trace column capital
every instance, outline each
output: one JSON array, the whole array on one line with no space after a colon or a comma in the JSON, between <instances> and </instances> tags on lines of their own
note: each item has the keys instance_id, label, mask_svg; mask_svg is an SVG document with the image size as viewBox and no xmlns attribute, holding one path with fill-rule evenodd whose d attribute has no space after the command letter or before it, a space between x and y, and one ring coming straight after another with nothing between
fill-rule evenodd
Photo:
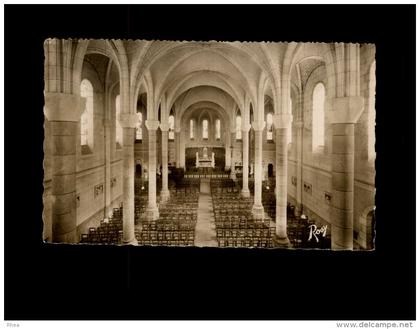
<instances>
[{"instance_id":1,"label":"column capital","mask_svg":"<svg viewBox=\"0 0 420 329\"><path fill-rule=\"evenodd\" d=\"M119 116L119 122L122 128L136 128L137 122L138 121L137 114L129 113L121 113Z\"/></svg>"},{"instance_id":2,"label":"column capital","mask_svg":"<svg viewBox=\"0 0 420 329\"><path fill-rule=\"evenodd\" d=\"M59 121L74 122L78 122L85 108L86 99L85 98L75 94L55 93L47 93L46 91L45 96L44 114L49 121Z\"/></svg>"},{"instance_id":3,"label":"column capital","mask_svg":"<svg viewBox=\"0 0 420 329\"><path fill-rule=\"evenodd\" d=\"M264 127L265 129L265 123L266 125L265 121L253 121L252 123L252 127L254 131L263 131Z\"/></svg>"},{"instance_id":4,"label":"column capital","mask_svg":"<svg viewBox=\"0 0 420 329\"><path fill-rule=\"evenodd\" d=\"M293 118L292 114L286 113L281 113L277 114L274 114L273 116L273 120L274 128L277 129L288 128L291 123L293 119Z\"/></svg>"},{"instance_id":5,"label":"column capital","mask_svg":"<svg viewBox=\"0 0 420 329\"><path fill-rule=\"evenodd\" d=\"M332 106L331 116L330 119L330 123L357 123L358 120L363 111L364 105L364 98L361 96L352 96L346 97L333 98L331 102Z\"/></svg>"},{"instance_id":6,"label":"column capital","mask_svg":"<svg viewBox=\"0 0 420 329\"><path fill-rule=\"evenodd\" d=\"M160 124L158 120L146 120L145 123L146 128L147 126L148 131L156 131L158 129L159 125Z\"/></svg>"},{"instance_id":7,"label":"column capital","mask_svg":"<svg viewBox=\"0 0 420 329\"><path fill-rule=\"evenodd\" d=\"M251 124L247 123L243 123L242 128L242 132L246 133L250 131L249 130L251 129Z\"/></svg>"},{"instance_id":8,"label":"column capital","mask_svg":"<svg viewBox=\"0 0 420 329\"><path fill-rule=\"evenodd\" d=\"M163 132L165 131L166 133L169 129L169 124L167 123L160 123L159 126L161 131Z\"/></svg>"}]
</instances>

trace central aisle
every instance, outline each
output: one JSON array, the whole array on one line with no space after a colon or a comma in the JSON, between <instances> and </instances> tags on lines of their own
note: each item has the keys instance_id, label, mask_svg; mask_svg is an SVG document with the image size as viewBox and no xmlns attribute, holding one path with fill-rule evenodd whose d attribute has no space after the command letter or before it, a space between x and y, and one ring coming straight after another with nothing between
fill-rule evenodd
<instances>
[{"instance_id":1,"label":"central aisle","mask_svg":"<svg viewBox=\"0 0 420 329\"><path fill-rule=\"evenodd\" d=\"M197 222L195 232L195 240L194 245L201 247L217 247L216 231L215 226L213 209L210 185L210 178L201 178L200 183L200 191L197 214Z\"/></svg>"}]
</instances>

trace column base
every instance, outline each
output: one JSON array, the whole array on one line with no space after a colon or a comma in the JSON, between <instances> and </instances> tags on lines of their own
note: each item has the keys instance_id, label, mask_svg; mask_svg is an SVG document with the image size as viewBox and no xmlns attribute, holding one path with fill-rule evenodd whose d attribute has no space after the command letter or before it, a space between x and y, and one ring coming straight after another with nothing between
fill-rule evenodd
<instances>
[{"instance_id":1,"label":"column base","mask_svg":"<svg viewBox=\"0 0 420 329\"><path fill-rule=\"evenodd\" d=\"M137 246L138 244L138 242L136 238L134 237L132 240L128 241L123 241L123 244L126 245L130 245Z\"/></svg>"},{"instance_id":2,"label":"column base","mask_svg":"<svg viewBox=\"0 0 420 329\"><path fill-rule=\"evenodd\" d=\"M242 189L241 191L241 195L245 198L249 198L250 196L250 190L248 189L246 190Z\"/></svg>"},{"instance_id":3,"label":"column base","mask_svg":"<svg viewBox=\"0 0 420 329\"><path fill-rule=\"evenodd\" d=\"M351 228L344 228L333 224L331 227L331 249L334 250L352 250L354 249L353 240L353 229Z\"/></svg>"},{"instance_id":4,"label":"column base","mask_svg":"<svg viewBox=\"0 0 420 329\"><path fill-rule=\"evenodd\" d=\"M352 246L345 247L332 243L331 244L331 250L342 251L340 250L345 251L353 251L354 249L354 247Z\"/></svg>"},{"instance_id":5,"label":"column base","mask_svg":"<svg viewBox=\"0 0 420 329\"><path fill-rule=\"evenodd\" d=\"M53 231L52 233L53 235L52 243L76 243L80 242L78 240L77 231L75 228L74 230L68 233L62 233L58 234Z\"/></svg>"},{"instance_id":6,"label":"column base","mask_svg":"<svg viewBox=\"0 0 420 329\"><path fill-rule=\"evenodd\" d=\"M254 204L252 208L252 213L254 218L257 219L263 219L264 217L264 207L261 205L256 205Z\"/></svg>"},{"instance_id":7,"label":"column base","mask_svg":"<svg viewBox=\"0 0 420 329\"><path fill-rule=\"evenodd\" d=\"M341 251L339 250L348 251L353 251L354 249L354 245L352 241L351 246L349 243L347 246L343 246L336 243L337 242L332 241L331 244L331 250L336 250Z\"/></svg>"},{"instance_id":8,"label":"column base","mask_svg":"<svg viewBox=\"0 0 420 329\"><path fill-rule=\"evenodd\" d=\"M147 206L145 213L146 213L146 217L148 221L153 221L158 219L159 217L159 212L157 207L155 206L153 207Z\"/></svg>"},{"instance_id":9,"label":"column base","mask_svg":"<svg viewBox=\"0 0 420 329\"><path fill-rule=\"evenodd\" d=\"M276 235L273 238L274 246L277 248L284 248L286 249L291 247L292 246L288 237L280 237Z\"/></svg>"},{"instance_id":10,"label":"column base","mask_svg":"<svg viewBox=\"0 0 420 329\"><path fill-rule=\"evenodd\" d=\"M170 197L170 193L169 190L162 190L160 194L161 202L166 202L168 201Z\"/></svg>"}]
</instances>

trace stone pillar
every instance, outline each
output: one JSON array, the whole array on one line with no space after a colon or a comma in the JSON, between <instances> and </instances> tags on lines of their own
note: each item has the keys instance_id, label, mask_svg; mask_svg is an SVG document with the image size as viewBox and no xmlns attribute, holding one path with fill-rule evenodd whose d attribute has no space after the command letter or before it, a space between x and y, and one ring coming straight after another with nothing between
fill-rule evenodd
<instances>
[{"instance_id":1,"label":"stone pillar","mask_svg":"<svg viewBox=\"0 0 420 329\"><path fill-rule=\"evenodd\" d=\"M249 183L248 179L249 173L249 133L251 125L249 124L244 124L242 128L242 132L243 154L243 159L242 163L243 167L243 184L241 194L246 198L250 197Z\"/></svg>"},{"instance_id":2,"label":"stone pillar","mask_svg":"<svg viewBox=\"0 0 420 329\"><path fill-rule=\"evenodd\" d=\"M148 220L154 220L158 219L159 215L156 200L156 164L157 160L156 143L156 131L159 126L159 121L155 120L146 120L145 124L148 130L149 144L149 156L148 167L149 171L148 200L148 204L146 210L146 216Z\"/></svg>"},{"instance_id":3,"label":"stone pillar","mask_svg":"<svg viewBox=\"0 0 420 329\"><path fill-rule=\"evenodd\" d=\"M298 121L293 123L296 130L296 199L295 216L301 216L303 208L302 199L302 175L303 153L303 121Z\"/></svg>"},{"instance_id":4,"label":"stone pillar","mask_svg":"<svg viewBox=\"0 0 420 329\"><path fill-rule=\"evenodd\" d=\"M230 149L231 155L231 160L230 171L231 169L230 177L232 180L236 180L235 166L234 155L234 147L236 140L236 130L235 132L231 132L231 151Z\"/></svg>"},{"instance_id":5,"label":"stone pillar","mask_svg":"<svg viewBox=\"0 0 420 329\"><path fill-rule=\"evenodd\" d=\"M111 139L111 130L110 132L111 127L110 120L106 118L104 121L104 141L105 145L104 149L105 167L105 198L104 213L104 217L109 217L113 210L111 203L112 196L111 189L112 189L111 184Z\"/></svg>"},{"instance_id":6,"label":"stone pillar","mask_svg":"<svg viewBox=\"0 0 420 329\"><path fill-rule=\"evenodd\" d=\"M287 142L287 129L292 129L289 127L293 117L289 114L277 114L273 116L273 121L275 129L276 159L276 215L276 232L275 243L279 246L288 247L290 244L287 234L287 168L288 162L287 155L288 157Z\"/></svg>"},{"instance_id":7,"label":"stone pillar","mask_svg":"<svg viewBox=\"0 0 420 329\"><path fill-rule=\"evenodd\" d=\"M255 134L255 144L254 179L254 204L252 210L254 218L260 219L264 217L264 209L262 203L262 136L263 130L265 126L265 121L254 121L252 124Z\"/></svg>"},{"instance_id":8,"label":"stone pillar","mask_svg":"<svg viewBox=\"0 0 420 329\"><path fill-rule=\"evenodd\" d=\"M351 97L346 97L336 98L332 100L332 113L330 121L332 125L332 205L331 209L332 229L331 233L332 243L332 249L339 250L353 250L353 216L354 186L354 125L358 120L363 110L363 98L358 96Z\"/></svg>"},{"instance_id":9,"label":"stone pillar","mask_svg":"<svg viewBox=\"0 0 420 329\"><path fill-rule=\"evenodd\" d=\"M185 161L185 140L187 137L181 130L180 137L180 167L184 169L184 171L186 170Z\"/></svg>"},{"instance_id":10,"label":"stone pillar","mask_svg":"<svg viewBox=\"0 0 420 329\"><path fill-rule=\"evenodd\" d=\"M136 245L137 243L134 230L135 224L135 211L134 192L135 187L134 178L135 174L134 155L134 151L135 129L138 115L130 113L122 113L119 118L123 136L122 144L123 148L123 243Z\"/></svg>"},{"instance_id":11,"label":"stone pillar","mask_svg":"<svg viewBox=\"0 0 420 329\"><path fill-rule=\"evenodd\" d=\"M176 168L180 168L180 142L181 134L180 129L176 129L175 132L175 150L176 164Z\"/></svg>"},{"instance_id":12,"label":"stone pillar","mask_svg":"<svg viewBox=\"0 0 420 329\"><path fill-rule=\"evenodd\" d=\"M226 131L225 148L225 171L227 171L230 169L231 161L231 143L231 139L229 135L229 131Z\"/></svg>"},{"instance_id":13,"label":"stone pillar","mask_svg":"<svg viewBox=\"0 0 420 329\"><path fill-rule=\"evenodd\" d=\"M59 93L45 93L45 99L44 114L50 123L50 127L52 143L52 189L51 193L52 203L52 242L61 243L59 242L74 243L78 242L77 229L76 198L76 148L78 129L78 123L85 106L85 99L78 95Z\"/></svg>"},{"instance_id":14,"label":"stone pillar","mask_svg":"<svg viewBox=\"0 0 420 329\"><path fill-rule=\"evenodd\" d=\"M169 198L170 194L169 195L168 182L168 135L169 125L167 124L162 124L161 122L160 127L162 134L162 189L160 194L162 202L166 202Z\"/></svg>"}]
</instances>

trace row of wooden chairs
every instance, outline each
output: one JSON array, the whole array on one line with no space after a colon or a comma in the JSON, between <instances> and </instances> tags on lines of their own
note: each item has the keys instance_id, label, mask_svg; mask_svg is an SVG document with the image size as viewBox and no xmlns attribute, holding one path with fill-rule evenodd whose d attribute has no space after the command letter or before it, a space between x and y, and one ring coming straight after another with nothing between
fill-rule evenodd
<instances>
[{"instance_id":1,"label":"row of wooden chairs","mask_svg":"<svg viewBox=\"0 0 420 329\"><path fill-rule=\"evenodd\" d=\"M222 204L215 204L213 207L216 216L220 215L221 216L228 217L232 217L232 218L236 217L240 218L241 217L248 217L250 214L250 208L252 207L238 207L231 205L226 204L226 207Z\"/></svg>"},{"instance_id":2,"label":"row of wooden chairs","mask_svg":"<svg viewBox=\"0 0 420 329\"><path fill-rule=\"evenodd\" d=\"M212 180L211 189L212 187L213 208L215 217L216 235L219 247L244 247L267 248L272 247L273 243L272 237L275 233L274 228L270 229L270 220L266 219L258 220L254 219L251 213L252 204L252 200L243 198L239 193L240 188L235 185L231 180L226 182L222 181Z\"/></svg>"},{"instance_id":3,"label":"row of wooden chairs","mask_svg":"<svg viewBox=\"0 0 420 329\"><path fill-rule=\"evenodd\" d=\"M213 190L212 195L214 201L223 202L227 203L227 200L231 200L244 203L247 204L248 204L253 201L251 200L245 199L241 196L238 194L233 194L222 192L218 193Z\"/></svg>"},{"instance_id":4,"label":"row of wooden chairs","mask_svg":"<svg viewBox=\"0 0 420 329\"><path fill-rule=\"evenodd\" d=\"M235 248L236 247L257 248L273 248L274 244L272 239L270 238L249 238L243 239L225 238L222 238L218 239L218 247L231 247Z\"/></svg>"},{"instance_id":5,"label":"row of wooden chairs","mask_svg":"<svg viewBox=\"0 0 420 329\"><path fill-rule=\"evenodd\" d=\"M113 236L108 235L82 234L81 236L80 243L93 244L118 244L120 243L120 239L118 235L111 235Z\"/></svg>"},{"instance_id":6,"label":"row of wooden chairs","mask_svg":"<svg viewBox=\"0 0 420 329\"><path fill-rule=\"evenodd\" d=\"M156 240L161 241L165 240L169 241L174 240L189 240L194 239L194 230L187 230L183 231L141 231L139 235L141 240Z\"/></svg>"},{"instance_id":7,"label":"row of wooden chairs","mask_svg":"<svg viewBox=\"0 0 420 329\"><path fill-rule=\"evenodd\" d=\"M199 193L199 180L189 179L183 178L170 186L170 199L165 203L159 204L159 218L155 221L147 221L144 217L140 222L141 231L137 235L137 239L140 245L161 246L190 246L194 245L195 228L197 220L197 213Z\"/></svg>"},{"instance_id":8,"label":"row of wooden chairs","mask_svg":"<svg viewBox=\"0 0 420 329\"><path fill-rule=\"evenodd\" d=\"M106 221L102 219L98 227L90 227L87 234L81 234L80 243L108 244L117 244L121 243L122 231L122 220L123 212L122 207L113 209L112 217Z\"/></svg>"},{"instance_id":9,"label":"row of wooden chairs","mask_svg":"<svg viewBox=\"0 0 420 329\"><path fill-rule=\"evenodd\" d=\"M168 212L161 212L160 214L160 218L161 220L172 221L188 220L192 220L196 221L197 219L197 213L182 212L178 213L176 212L172 213Z\"/></svg>"},{"instance_id":10,"label":"row of wooden chairs","mask_svg":"<svg viewBox=\"0 0 420 329\"><path fill-rule=\"evenodd\" d=\"M167 232L175 231L194 230L196 225L196 221L190 221L178 222L174 221L173 223L147 223L143 222L141 228L142 226L142 231L169 231Z\"/></svg>"},{"instance_id":11,"label":"row of wooden chairs","mask_svg":"<svg viewBox=\"0 0 420 329\"><path fill-rule=\"evenodd\" d=\"M176 240L164 240L160 241L156 240L144 240L138 239L138 243L145 246L194 246L194 239L188 240L180 240L182 239Z\"/></svg>"},{"instance_id":12,"label":"row of wooden chairs","mask_svg":"<svg viewBox=\"0 0 420 329\"><path fill-rule=\"evenodd\" d=\"M243 222L224 220L218 220L220 221L215 221L216 227L218 227L222 229L251 229L249 230L258 229L266 229L270 228L270 223L263 223L250 220L245 221L247 222Z\"/></svg>"},{"instance_id":13,"label":"row of wooden chairs","mask_svg":"<svg viewBox=\"0 0 420 329\"><path fill-rule=\"evenodd\" d=\"M275 231L274 229L274 231L269 228L249 229L239 229L223 228L219 228L219 226L216 230L216 234L217 238L235 238L239 239L252 238L267 238L274 237Z\"/></svg>"},{"instance_id":14,"label":"row of wooden chairs","mask_svg":"<svg viewBox=\"0 0 420 329\"><path fill-rule=\"evenodd\" d=\"M231 186L233 187L216 187L212 188L212 193L232 193L237 194L240 190L240 188L235 186Z\"/></svg>"},{"instance_id":15,"label":"row of wooden chairs","mask_svg":"<svg viewBox=\"0 0 420 329\"><path fill-rule=\"evenodd\" d=\"M166 238L159 240L160 239L147 238L139 237L137 238L138 242L140 245L151 246L194 246L194 237L192 236L193 237L183 238L179 237L179 238L168 239Z\"/></svg>"}]
</instances>

